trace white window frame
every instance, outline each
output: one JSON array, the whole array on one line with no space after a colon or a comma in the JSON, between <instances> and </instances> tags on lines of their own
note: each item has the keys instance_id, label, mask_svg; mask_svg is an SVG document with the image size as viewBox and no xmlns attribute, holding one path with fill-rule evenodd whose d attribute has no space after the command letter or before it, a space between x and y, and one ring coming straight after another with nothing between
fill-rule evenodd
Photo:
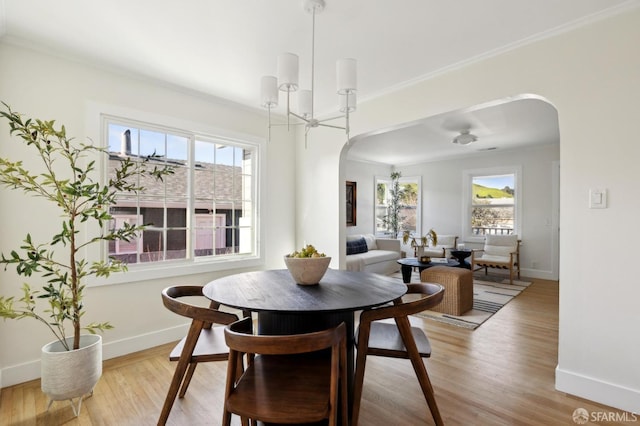
<instances>
[{"instance_id":1,"label":"white window frame","mask_svg":"<svg viewBox=\"0 0 640 426\"><path fill-rule=\"evenodd\" d=\"M417 183L418 189L417 188L418 197L416 209L416 235L421 235L422 223L422 177L418 175L419 176L401 176L398 183ZM389 237L391 234L378 232L376 224L377 220L376 210L377 206L377 189L378 183L386 183L388 188L393 180L388 176L374 176L374 188L373 201L374 209L373 214L374 234L379 237Z\"/></svg>"},{"instance_id":2,"label":"white window frame","mask_svg":"<svg viewBox=\"0 0 640 426\"><path fill-rule=\"evenodd\" d=\"M254 246L251 254L227 256L198 257L185 260L145 263L129 265L127 272L111 274L109 278L92 279L88 284L92 286L116 284L235 269L240 268L263 266L265 261L265 251L264 246L265 234L260 215L263 200L261 184L266 181L266 139L233 132L205 124L182 119L109 104L88 103L86 111L87 136L97 144L105 139L104 117L118 117L128 122L160 125L165 128L184 129L196 135L199 140L210 138L217 139L225 139L254 147L255 157L252 173L254 183L252 214L255 219L255 229L252 236ZM87 246L86 257L96 259L106 259L108 255L107 243L100 245ZM101 165L103 183L107 180L108 157L104 155L96 161ZM196 233L193 226L192 234Z\"/></svg>"},{"instance_id":3,"label":"white window frame","mask_svg":"<svg viewBox=\"0 0 640 426\"><path fill-rule=\"evenodd\" d=\"M474 235L472 231L471 221L472 209L472 183L474 177L503 175L514 174L514 180L515 199L514 208L514 234L521 236L522 212L522 201L523 197L521 181L522 169L520 165L514 166L504 166L488 168L468 170L463 170L462 213L462 217L463 221L462 225L464 241L469 242L483 243L485 239L484 235Z\"/></svg>"}]
</instances>

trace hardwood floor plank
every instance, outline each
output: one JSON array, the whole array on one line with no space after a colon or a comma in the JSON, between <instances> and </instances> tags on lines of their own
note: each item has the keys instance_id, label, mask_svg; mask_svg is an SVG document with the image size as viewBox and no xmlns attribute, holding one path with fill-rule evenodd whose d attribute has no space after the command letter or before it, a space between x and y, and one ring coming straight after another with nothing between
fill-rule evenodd
<instances>
[{"instance_id":1,"label":"hardwood floor plank","mask_svg":"<svg viewBox=\"0 0 640 426\"><path fill-rule=\"evenodd\" d=\"M581 407L591 411L619 412L613 409L559 392L554 388L558 341L558 283L533 279L533 284L477 329L469 330L420 318L413 318L412 323L425 328L433 347L433 356L425 361L444 421L449 425L575 425L571 417L574 410ZM92 396L84 401L80 418L74 418L68 402L57 402L46 412L47 399L40 391L39 380L3 389L0 400L0 426L57 425L136 425L155 425L176 364L167 360L173 344L168 344L104 362L103 375ZM360 424L368 426L407 425L432 425L433 421L409 360L369 357L366 368ZM168 425L220 425L227 362L200 363L185 398L176 400L168 421ZM588 424L614 425L614 421ZM240 425L239 420L234 417L233 424Z\"/></svg>"}]
</instances>

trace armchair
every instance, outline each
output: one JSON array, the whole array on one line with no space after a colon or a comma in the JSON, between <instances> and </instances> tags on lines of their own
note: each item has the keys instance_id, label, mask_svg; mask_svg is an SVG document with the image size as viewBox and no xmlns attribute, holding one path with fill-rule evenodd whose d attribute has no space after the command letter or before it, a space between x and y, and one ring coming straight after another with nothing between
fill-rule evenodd
<instances>
[{"instance_id":1,"label":"armchair","mask_svg":"<svg viewBox=\"0 0 640 426\"><path fill-rule=\"evenodd\" d=\"M517 273L517 278L520 279L520 268L519 247L521 242L516 235L486 235L484 247L482 250L476 250L472 251L471 260L471 270L474 272L483 268L485 269L485 276L489 268L508 269L510 284L513 284L513 278L514 272Z\"/></svg>"},{"instance_id":2,"label":"armchair","mask_svg":"<svg viewBox=\"0 0 640 426\"><path fill-rule=\"evenodd\" d=\"M440 257L451 258L451 250L457 248L457 236L453 235L438 235L437 240L437 245L432 245L430 242L430 245L424 249L424 255L432 257Z\"/></svg>"}]
</instances>

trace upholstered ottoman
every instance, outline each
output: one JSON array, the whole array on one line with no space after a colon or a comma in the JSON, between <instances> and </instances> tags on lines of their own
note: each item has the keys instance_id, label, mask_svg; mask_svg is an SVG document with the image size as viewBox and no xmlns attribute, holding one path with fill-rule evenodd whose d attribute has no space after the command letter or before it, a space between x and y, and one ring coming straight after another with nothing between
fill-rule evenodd
<instances>
[{"instance_id":1,"label":"upholstered ottoman","mask_svg":"<svg viewBox=\"0 0 640 426\"><path fill-rule=\"evenodd\" d=\"M473 308L473 276L471 270L456 267L440 266L435 266L430 268L423 270L420 275L421 282L426 282L437 283L443 285L445 289L443 299L441 303L430 309L434 311L455 315L460 315Z\"/></svg>"}]
</instances>

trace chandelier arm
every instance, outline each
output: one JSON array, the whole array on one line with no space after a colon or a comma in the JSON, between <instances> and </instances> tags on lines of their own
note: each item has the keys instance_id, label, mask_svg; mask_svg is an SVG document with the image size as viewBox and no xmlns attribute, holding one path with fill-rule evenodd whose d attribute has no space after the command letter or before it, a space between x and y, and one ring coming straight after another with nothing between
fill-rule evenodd
<instances>
[{"instance_id":1,"label":"chandelier arm","mask_svg":"<svg viewBox=\"0 0 640 426\"><path fill-rule=\"evenodd\" d=\"M310 127L306 127L305 130L305 151L308 147L308 133L310 129Z\"/></svg>"},{"instance_id":2,"label":"chandelier arm","mask_svg":"<svg viewBox=\"0 0 640 426\"><path fill-rule=\"evenodd\" d=\"M291 111L290 110L289 114L305 122L305 124L307 124L311 121L299 115Z\"/></svg>"},{"instance_id":3,"label":"chandelier arm","mask_svg":"<svg viewBox=\"0 0 640 426\"><path fill-rule=\"evenodd\" d=\"M308 123L289 123L291 124L283 123L272 123L271 125L272 127L281 126L298 126L305 125Z\"/></svg>"},{"instance_id":4,"label":"chandelier arm","mask_svg":"<svg viewBox=\"0 0 640 426\"><path fill-rule=\"evenodd\" d=\"M322 120L318 120L318 123L322 123L328 121L344 118L347 116L343 115L339 115L341 116L337 116L328 118Z\"/></svg>"},{"instance_id":5,"label":"chandelier arm","mask_svg":"<svg viewBox=\"0 0 640 426\"><path fill-rule=\"evenodd\" d=\"M344 130L346 130L346 127L344 127L333 125L322 123L318 123L318 126L320 126L334 128Z\"/></svg>"}]
</instances>

